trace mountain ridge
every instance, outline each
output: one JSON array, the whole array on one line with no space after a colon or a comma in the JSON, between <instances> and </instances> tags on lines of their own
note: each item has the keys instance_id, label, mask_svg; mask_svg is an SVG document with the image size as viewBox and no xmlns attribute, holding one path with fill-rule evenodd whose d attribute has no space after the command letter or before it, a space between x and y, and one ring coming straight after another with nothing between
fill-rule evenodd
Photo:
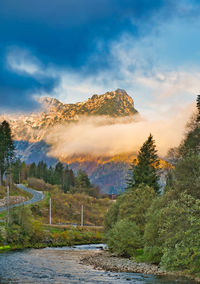
<instances>
[{"instance_id":1,"label":"mountain ridge","mask_svg":"<svg viewBox=\"0 0 200 284\"><path fill-rule=\"evenodd\" d=\"M41 97L40 101L46 110L51 112L58 111L63 111L63 108L65 113L68 111L73 118L74 114L74 110L78 114L83 114L87 113L91 115L107 115L115 117L118 116L128 116L137 113L134 107L134 103L133 99L129 96L125 90L121 89L116 89L115 91L107 92L104 94L99 95L95 94L90 98L82 102L78 102L73 104L71 103L67 104L63 103L58 100L54 98L48 97ZM105 104L109 104L116 105L118 108L113 109L116 111L112 111L112 109L105 108Z\"/></svg>"},{"instance_id":2,"label":"mountain ridge","mask_svg":"<svg viewBox=\"0 0 200 284\"><path fill-rule=\"evenodd\" d=\"M40 112L32 113L28 115L12 116L5 116L0 117L1 120L6 119L10 123L14 138L16 140L15 144L16 148L17 156L29 164L33 162L38 163L41 159L49 165L54 165L57 163L58 159L66 163L76 172L80 169L84 170L89 176L92 182L100 187L103 192L109 192L116 193L124 190L126 181L126 177L132 155L127 155L111 157L74 156L63 159L60 157L55 158L48 155L51 147L44 141L45 135L50 132L52 127L64 123L75 123L83 118L95 116L111 117L111 119L105 119L106 123L116 123L119 118L122 122L123 118L131 118L138 113L134 106L134 101L124 90L118 89L117 90L100 95L94 95L86 101L73 104L65 104L54 98L48 97L43 97L39 100L42 108Z\"/></svg>"},{"instance_id":3,"label":"mountain ridge","mask_svg":"<svg viewBox=\"0 0 200 284\"><path fill-rule=\"evenodd\" d=\"M42 97L40 101L42 109L40 112L34 112L28 115L20 115L16 116L12 115L0 116L0 120L6 119L10 123L14 138L14 139L19 141L21 140L31 142L38 142L42 140L47 132L49 128L61 123L70 123L75 122L81 120L81 117L96 116L107 116L115 118L120 117L133 116L139 112L134 108L134 102L132 98L127 94L125 90L117 89L117 90L104 93L106 94L98 95L94 94L91 98L83 102L79 102L74 104L65 104L54 98L48 97Z\"/></svg>"}]
</instances>

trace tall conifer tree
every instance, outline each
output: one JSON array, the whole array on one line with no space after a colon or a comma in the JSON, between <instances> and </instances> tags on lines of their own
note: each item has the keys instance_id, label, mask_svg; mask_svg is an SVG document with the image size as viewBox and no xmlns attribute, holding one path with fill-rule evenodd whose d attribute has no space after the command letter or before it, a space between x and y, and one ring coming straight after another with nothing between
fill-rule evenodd
<instances>
[{"instance_id":1,"label":"tall conifer tree","mask_svg":"<svg viewBox=\"0 0 200 284\"><path fill-rule=\"evenodd\" d=\"M127 183L127 188L132 188L136 187L142 183L154 188L155 192L159 193L159 178L157 174L157 169L159 165L159 161L155 144L155 141L153 140L153 136L150 134L148 138L143 145L140 150L137 159L138 160L137 164L133 163L130 173L130 177Z\"/></svg>"},{"instance_id":2,"label":"tall conifer tree","mask_svg":"<svg viewBox=\"0 0 200 284\"><path fill-rule=\"evenodd\" d=\"M198 95L197 98L196 102L197 112L197 117L192 118L189 124L188 130L186 134L185 138L182 142L178 149L178 153L180 157L182 157L194 155L199 155L200 151L200 95Z\"/></svg>"},{"instance_id":3,"label":"tall conifer tree","mask_svg":"<svg viewBox=\"0 0 200 284\"><path fill-rule=\"evenodd\" d=\"M2 183L3 176L6 170L8 170L13 160L14 156L14 148L15 150L14 143L12 137L11 130L8 122L7 121L3 121L0 125L0 186Z\"/></svg>"},{"instance_id":4,"label":"tall conifer tree","mask_svg":"<svg viewBox=\"0 0 200 284\"><path fill-rule=\"evenodd\" d=\"M14 183L20 183L21 179L21 172L22 164L20 159L18 159L20 158L16 159L14 163L12 165L12 175Z\"/></svg>"},{"instance_id":5,"label":"tall conifer tree","mask_svg":"<svg viewBox=\"0 0 200 284\"><path fill-rule=\"evenodd\" d=\"M197 122L200 122L200 95L197 95L197 109L198 111Z\"/></svg>"}]
</instances>

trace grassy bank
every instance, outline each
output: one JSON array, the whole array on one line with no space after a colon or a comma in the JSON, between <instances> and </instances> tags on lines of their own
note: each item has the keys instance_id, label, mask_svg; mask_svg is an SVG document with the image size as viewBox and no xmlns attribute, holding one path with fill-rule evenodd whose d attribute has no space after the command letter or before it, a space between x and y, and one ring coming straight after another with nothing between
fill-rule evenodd
<instances>
[{"instance_id":1,"label":"grassy bank","mask_svg":"<svg viewBox=\"0 0 200 284\"><path fill-rule=\"evenodd\" d=\"M0 246L0 253L12 250L22 249L29 248L37 248L52 247L71 246L75 245L100 243L104 242L104 237L102 231L87 228L86 230L82 227L74 228L72 227L67 229L63 228L56 228L46 225L35 231L35 235L30 239L23 243L21 242L13 242L8 245Z\"/></svg>"},{"instance_id":2,"label":"grassy bank","mask_svg":"<svg viewBox=\"0 0 200 284\"><path fill-rule=\"evenodd\" d=\"M56 186L50 190L52 191L44 191L45 198L39 202L31 205L22 206L10 209L9 222L7 226L7 211L0 213L0 218L3 222L0 223L0 246L2 246L1 252L18 249L31 248L36 248L64 246L69 246L83 244L101 243L104 242L103 229L103 217L107 209L113 202L106 198L97 198L89 196L83 193L76 194L64 193ZM50 195L52 202L52 221L53 225L48 225L49 219L49 203ZM81 208L83 204L84 210L84 223L89 226L79 226L81 219ZM8 247L2 245L4 244L10 245ZM69 224L78 224L73 226ZM18 194L22 194L19 191Z\"/></svg>"},{"instance_id":3,"label":"grassy bank","mask_svg":"<svg viewBox=\"0 0 200 284\"><path fill-rule=\"evenodd\" d=\"M16 208L10 212L10 222L8 225L5 223L0 223L0 245L1 247L0 252L4 252L10 250L29 248L37 248L63 246L69 246L81 244L102 243L104 240L103 231L103 227L86 227L76 226L78 227L71 226L47 225L41 223L33 218L30 207L22 207L20 208Z\"/></svg>"}]
</instances>

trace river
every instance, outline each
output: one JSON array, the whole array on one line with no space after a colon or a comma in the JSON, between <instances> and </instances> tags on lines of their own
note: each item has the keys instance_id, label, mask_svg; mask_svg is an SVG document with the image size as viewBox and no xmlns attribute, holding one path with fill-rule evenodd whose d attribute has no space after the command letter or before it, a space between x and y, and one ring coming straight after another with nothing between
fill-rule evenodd
<instances>
[{"instance_id":1,"label":"river","mask_svg":"<svg viewBox=\"0 0 200 284\"><path fill-rule=\"evenodd\" d=\"M163 283L168 284L179 283L195 283L185 279L173 279L173 278L133 273L115 273L95 270L91 267L80 264L79 262L81 258L98 250L102 246L94 245L84 245L82 246L67 247L57 248L29 249L18 251L2 253L0 255L0 283L29 283L27 284L36 283L58 283L60 284L65 283L69 284L74 283L89 283L94 284L107 283L111 284L134 283L138 283L159 284Z\"/></svg>"}]
</instances>

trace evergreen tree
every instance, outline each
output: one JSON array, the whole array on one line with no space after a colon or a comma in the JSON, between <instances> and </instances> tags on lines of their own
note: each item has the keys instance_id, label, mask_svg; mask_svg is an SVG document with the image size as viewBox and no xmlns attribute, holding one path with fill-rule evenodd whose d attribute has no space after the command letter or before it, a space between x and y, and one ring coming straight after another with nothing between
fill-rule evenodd
<instances>
[{"instance_id":1,"label":"evergreen tree","mask_svg":"<svg viewBox=\"0 0 200 284\"><path fill-rule=\"evenodd\" d=\"M37 169L37 175L36 177L40 179L42 179L46 181L47 177L47 167L46 163L45 163L42 161L41 160L38 164Z\"/></svg>"},{"instance_id":2,"label":"evergreen tree","mask_svg":"<svg viewBox=\"0 0 200 284\"><path fill-rule=\"evenodd\" d=\"M0 186L2 183L3 175L9 168L13 160L14 156L14 149L15 151L14 143L12 137L11 130L8 122L7 121L3 121L0 125Z\"/></svg>"},{"instance_id":3,"label":"evergreen tree","mask_svg":"<svg viewBox=\"0 0 200 284\"><path fill-rule=\"evenodd\" d=\"M25 181L23 180L27 180L28 174L28 169L26 163L23 161L21 165L20 178L20 182Z\"/></svg>"},{"instance_id":4,"label":"evergreen tree","mask_svg":"<svg viewBox=\"0 0 200 284\"><path fill-rule=\"evenodd\" d=\"M197 118L197 122L200 122L200 95L198 95L197 98L197 107L198 113Z\"/></svg>"},{"instance_id":5,"label":"evergreen tree","mask_svg":"<svg viewBox=\"0 0 200 284\"><path fill-rule=\"evenodd\" d=\"M65 193L69 191L70 190L71 182L70 171L68 167L69 166L66 166L63 172L63 190Z\"/></svg>"},{"instance_id":6,"label":"evergreen tree","mask_svg":"<svg viewBox=\"0 0 200 284\"><path fill-rule=\"evenodd\" d=\"M33 162L30 166L28 175L30 176L28 177L36 177L37 173L37 168L35 163Z\"/></svg>"},{"instance_id":7,"label":"evergreen tree","mask_svg":"<svg viewBox=\"0 0 200 284\"><path fill-rule=\"evenodd\" d=\"M51 165L47 171L47 181L48 183L53 185L54 183L54 169Z\"/></svg>"},{"instance_id":8,"label":"evergreen tree","mask_svg":"<svg viewBox=\"0 0 200 284\"><path fill-rule=\"evenodd\" d=\"M75 178L74 173L72 169L69 170L70 182L70 186L73 186L71 187L75 186Z\"/></svg>"},{"instance_id":9,"label":"evergreen tree","mask_svg":"<svg viewBox=\"0 0 200 284\"><path fill-rule=\"evenodd\" d=\"M54 176L54 184L62 185L61 186L63 189L63 172L64 168L62 163L60 162L58 162L55 167Z\"/></svg>"},{"instance_id":10,"label":"evergreen tree","mask_svg":"<svg viewBox=\"0 0 200 284\"><path fill-rule=\"evenodd\" d=\"M187 156L196 155L198 155L200 152L200 95L198 95L197 98L197 116L193 116L190 121L187 125L187 130L185 138L182 142L178 149L179 158L183 158Z\"/></svg>"},{"instance_id":11,"label":"evergreen tree","mask_svg":"<svg viewBox=\"0 0 200 284\"><path fill-rule=\"evenodd\" d=\"M4 142L4 137L1 125L0 126L0 186L2 185L3 175L5 170L4 161L4 145L3 140Z\"/></svg>"},{"instance_id":12,"label":"evergreen tree","mask_svg":"<svg viewBox=\"0 0 200 284\"><path fill-rule=\"evenodd\" d=\"M145 184L153 188L154 188L155 192L159 193L159 178L157 174L157 169L159 165L159 161L156 148L155 143L153 139L153 136L150 134L148 138L143 145L140 150L137 159L138 161L136 165L134 160L131 170L130 177L127 183L127 188L130 188L137 187L141 184Z\"/></svg>"},{"instance_id":13,"label":"evergreen tree","mask_svg":"<svg viewBox=\"0 0 200 284\"><path fill-rule=\"evenodd\" d=\"M20 175L22 166L22 164L20 160L21 159L16 159L16 160L12 165L12 171L13 179L14 183L18 183L19 184L21 179Z\"/></svg>"},{"instance_id":14,"label":"evergreen tree","mask_svg":"<svg viewBox=\"0 0 200 284\"><path fill-rule=\"evenodd\" d=\"M90 182L89 178L86 173L81 170L79 170L77 174L75 182L76 186L76 187L81 188L88 188L92 187L92 186Z\"/></svg>"}]
</instances>

